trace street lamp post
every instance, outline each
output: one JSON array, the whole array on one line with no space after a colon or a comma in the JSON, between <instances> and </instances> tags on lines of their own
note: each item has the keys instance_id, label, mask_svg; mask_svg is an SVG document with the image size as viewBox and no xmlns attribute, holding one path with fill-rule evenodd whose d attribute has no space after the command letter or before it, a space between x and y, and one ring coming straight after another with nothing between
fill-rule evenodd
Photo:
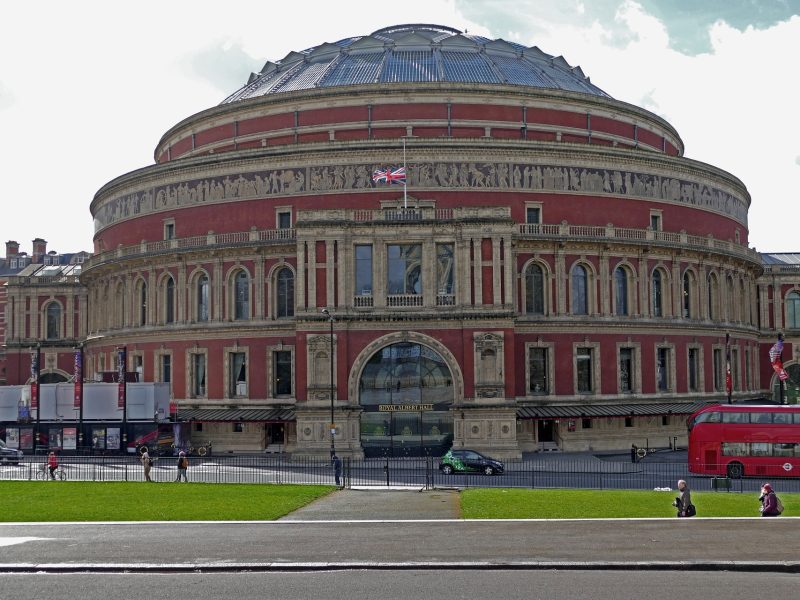
<instances>
[{"instance_id":1,"label":"street lamp post","mask_svg":"<svg viewBox=\"0 0 800 600\"><path fill-rule=\"evenodd\" d=\"M330 440L331 438L330 454L332 460L335 453L335 433L334 400L335 393L334 380L334 339L333 326L335 319L328 309L324 308L321 312L328 318L330 327L330 350L329 354L330 374Z\"/></svg>"}]
</instances>

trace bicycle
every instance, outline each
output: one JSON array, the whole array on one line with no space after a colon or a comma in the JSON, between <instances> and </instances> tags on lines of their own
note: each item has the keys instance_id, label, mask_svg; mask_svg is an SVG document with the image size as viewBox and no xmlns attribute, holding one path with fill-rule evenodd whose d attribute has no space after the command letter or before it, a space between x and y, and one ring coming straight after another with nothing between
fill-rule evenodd
<instances>
[{"instance_id":1,"label":"bicycle","mask_svg":"<svg viewBox=\"0 0 800 600\"><path fill-rule=\"evenodd\" d=\"M37 480L45 481L51 478L51 477L47 463L42 463L39 467L37 472L35 476ZM66 471L62 465L59 465L53 472L52 478L63 481L67 479Z\"/></svg>"}]
</instances>

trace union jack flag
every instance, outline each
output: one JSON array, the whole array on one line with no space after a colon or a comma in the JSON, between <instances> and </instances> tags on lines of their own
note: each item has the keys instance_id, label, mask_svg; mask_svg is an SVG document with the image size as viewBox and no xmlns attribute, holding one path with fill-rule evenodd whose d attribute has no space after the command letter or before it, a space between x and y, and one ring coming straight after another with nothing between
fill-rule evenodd
<instances>
[{"instance_id":1,"label":"union jack flag","mask_svg":"<svg viewBox=\"0 0 800 600\"><path fill-rule=\"evenodd\" d=\"M782 352L784 344L783 339L779 337L777 342L769 349L769 356L771 363L771 365L778 376L780 381L784 381L789 378L788 374L784 368L782 362Z\"/></svg>"},{"instance_id":2,"label":"union jack flag","mask_svg":"<svg viewBox=\"0 0 800 600\"><path fill-rule=\"evenodd\" d=\"M394 168L388 167L385 169L377 169L373 172L372 179L374 183L385 183L390 184L395 183L406 185L406 171L405 167Z\"/></svg>"}]
</instances>

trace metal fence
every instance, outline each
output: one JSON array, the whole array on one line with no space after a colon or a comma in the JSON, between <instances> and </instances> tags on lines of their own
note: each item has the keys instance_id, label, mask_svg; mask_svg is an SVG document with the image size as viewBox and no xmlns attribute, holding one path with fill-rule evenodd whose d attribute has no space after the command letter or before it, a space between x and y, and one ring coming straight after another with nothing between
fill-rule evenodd
<instances>
[{"instance_id":1,"label":"metal fence","mask_svg":"<svg viewBox=\"0 0 800 600\"><path fill-rule=\"evenodd\" d=\"M441 472L439 458L401 458L357 460L343 459L341 483L344 487L403 488L413 487L418 489L484 487L538 488L627 489L652 490L658 488L675 488L678 479L685 479L694 491L722 491L756 493L764 481L769 481L781 492L800 492L800 478L764 478L746 477L739 479L691 475L683 462L658 462L649 460L632 463L620 460L576 459L564 456L557 459L508 461L505 465L505 473L488 476L478 473L455 473L448 476ZM227 455L198 458L191 456L187 480L199 483L296 484L334 485L334 470L329 460L293 458L286 456L248 455ZM59 461L67 481L144 481L143 467L135 456L60 456ZM17 465L0 463L0 480L35 480L49 477L42 469L46 461L45 457L26 458ZM172 482L177 478L177 458L157 458L149 474L155 482Z\"/></svg>"}]
</instances>

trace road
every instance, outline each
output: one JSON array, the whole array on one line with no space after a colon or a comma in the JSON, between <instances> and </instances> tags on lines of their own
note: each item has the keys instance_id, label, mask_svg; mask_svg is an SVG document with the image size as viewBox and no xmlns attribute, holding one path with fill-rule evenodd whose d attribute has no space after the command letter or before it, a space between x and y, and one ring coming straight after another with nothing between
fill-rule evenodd
<instances>
[{"instance_id":1,"label":"road","mask_svg":"<svg viewBox=\"0 0 800 600\"><path fill-rule=\"evenodd\" d=\"M6 540L0 563L38 570L47 564L80 570L85 565L106 565L113 568L140 569L169 564L183 569L244 567L264 569L307 564L360 568L417 564L483 566L558 567L560 563L620 563L653 562L692 564L693 568L729 562L753 564L766 561L798 565L797 540L800 536L800 517L775 519L719 519L501 520L325 521L132 523L0 524L0 543Z\"/></svg>"},{"instance_id":2,"label":"road","mask_svg":"<svg viewBox=\"0 0 800 600\"><path fill-rule=\"evenodd\" d=\"M383 600L407 600L411 598L428 598L530 600L658 600L752 600L756 598L793 598L800 587L800 575L764 573L694 572L542 571L443 571L395 570L380 571L348 570L332 572L312 572L153 574L144 575L126 574L66 574L0 575L0 585L4 600L37 600L63 598L80 598L84 600L107 600L111 598L141 598L211 600L222 598L259 598L269 600L305 600L319 598L330 600L354 600L364 598L379 598Z\"/></svg>"},{"instance_id":3,"label":"road","mask_svg":"<svg viewBox=\"0 0 800 600\"><path fill-rule=\"evenodd\" d=\"M691 477L685 469L685 453L667 453L647 457L646 461L632 463L624 456L605 458L585 454L550 456L519 462L508 462L505 474L487 477L477 474L457 474L446 476L439 471L437 461L405 460L345 462L344 474L348 487L510 487L543 488L632 489L674 488L678 479L687 479L695 492L712 490L712 477ZM296 460L280 457L253 455L192 458L189 473L190 481L212 483L333 484L333 473L329 462L324 460ZM143 481L142 467L135 459L116 456L102 457L62 457L69 480L110 481ZM18 466L0 465L0 479L26 480L35 476L40 461L23 463ZM175 459L164 458L157 461L150 474L155 481L172 482L176 475ZM762 481L758 479L733 480L733 490L757 493ZM779 491L800 491L800 478L780 480Z\"/></svg>"}]
</instances>

